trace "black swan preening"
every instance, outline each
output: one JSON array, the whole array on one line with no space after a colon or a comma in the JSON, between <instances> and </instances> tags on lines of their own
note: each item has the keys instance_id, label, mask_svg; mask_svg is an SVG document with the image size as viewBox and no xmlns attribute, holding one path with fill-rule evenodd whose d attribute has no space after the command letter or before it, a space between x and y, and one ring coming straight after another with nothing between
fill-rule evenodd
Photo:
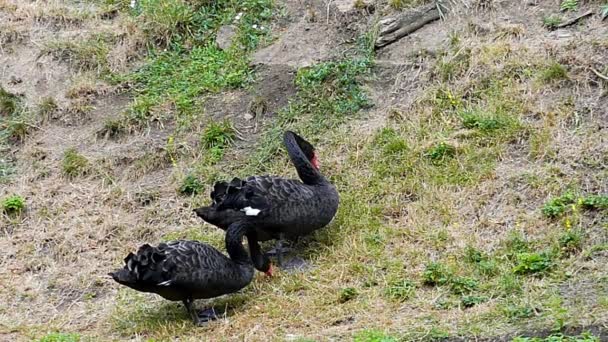
<instances>
[{"instance_id":1,"label":"black swan preening","mask_svg":"<svg viewBox=\"0 0 608 342\"><path fill-rule=\"evenodd\" d=\"M260 253L259 246L256 241L248 241L250 246L251 258L242 245L242 238L247 232L247 226L237 222L228 227L225 238L226 248L230 258L211 246L195 241L180 240L159 244L156 248L146 244L140 247L136 254L131 253L124 259L125 267L109 274L115 281L138 291L156 293L166 299L174 301L182 301L196 324L201 324L216 317L213 308L197 312L192 305L194 299L211 298L236 292L249 284L252 280L254 271L251 259L256 260L256 267L270 275L271 269L269 260Z\"/></svg>"},{"instance_id":2,"label":"black swan preening","mask_svg":"<svg viewBox=\"0 0 608 342\"><path fill-rule=\"evenodd\" d=\"M235 178L230 182L217 182L211 194L213 202L211 206L195 209L196 214L204 220L225 230L236 221L254 228L248 234L248 240L261 241L272 239L279 240L276 248L281 266L281 240L286 239L292 240L312 232L329 224L337 212L340 198L335 187L321 174L314 146L293 132L286 130L283 141L292 162L296 169L301 181L273 176L252 176L243 180ZM254 258L254 266L259 270L262 266L259 256L257 262Z\"/></svg>"}]
</instances>

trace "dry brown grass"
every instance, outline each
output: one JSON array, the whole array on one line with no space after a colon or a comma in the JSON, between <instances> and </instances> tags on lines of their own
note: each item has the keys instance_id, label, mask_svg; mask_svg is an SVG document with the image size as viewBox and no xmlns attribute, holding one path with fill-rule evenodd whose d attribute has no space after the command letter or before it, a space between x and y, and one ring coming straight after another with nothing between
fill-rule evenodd
<instances>
[{"instance_id":1,"label":"dry brown grass","mask_svg":"<svg viewBox=\"0 0 608 342\"><path fill-rule=\"evenodd\" d=\"M608 243L605 212L575 212L554 221L542 216L540 209L546 201L572 187L582 194L607 193L606 82L599 80L589 69L605 70L608 53L605 25L593 20L582 38L556 39L547 35L536 16L513 4L508 14L532 23L531 27L494 25L482 34L459 21L448 27L456 36L446 40L438 57L408 57L407 62L420 63L420 73L380 73L388 88L370 89L379 99L367 116L318 135L323 169L338 186L343 197L340 212L334 224L316 234L300 252L314 266L309 271L293 274L281 272L271 280L259 276L241 293L208 302L230 307L228 318L194 329L180 303L169 303L156 296L118 287L105 274L121 264L123 257L142 243L181 238L199 239L222 249L223 232L200 222L190 210L208 201L206 193L192 198L177 195L180 180L199 164L196 131L171 144L173 127L150 127L147 131L110 140L97 137L108 118L115 118L128 104L88 74L82 75L73 67L68 81L55 84L63 120L48 120L18 148L17 171L8 185L0 189L0 199L14 193L25 197L28 209L19 217L0 215L0 303L0 339L31 340L53 331L72 332L97 340L208 340L215 339L259 341L308 339L319 340L347 340L360 331L377 329L408 340L446 336L489 337L552 327L560 322L568 326L607 326L606 249L594 250ZM108 67L113 71L127 70L140 53L144 36L129 18L102 19L95 7L78 7L62 1L28 3L0 0L0 15L24 18L33 31L22 33L42 43L51 38L33 29L51 23L57 30L78 29L91 33L107 32L108 26L117 29L106 53ZM556 270L543 276L515 276L508 256L514 236L523 236L534 251L553 247L569 225L586 231L580 252L558 258ZM479 282L478 295L489 297L485 302L465 309L449 286L423 285L424 266L433 261L441 263L459 277L475 277ZM517 122L483 136L474 128L463 128L457 115L459 103L504 112ZM92 172L82 177L68 178L61 173L62 154L72 147L88 159ZM205 165L207 180L250 166L243 150L234 149L218 165ZM465 259L467 246L491 256L497 264L494 276L481 275ZM433 164L425 155L441 142L455 147L454 158ZM284 155L268 166L269 173L296 176ZM554 62L566 67L568 77L552 79L542 75ZM411 281L415 288L407 299L392 296L401 280ZM25 97L32 107L50 92L36 89ZM378 142L388 127L403 144ZM48 62L41 71L23 75L37 79L58 65ZM530 317L520 318L509 311L523 308L532 310ZM350 300L340 299L345 288L357 290ZM411 90L401 86L398 79L416 84ZM186 153L175 153L174 144L185 146ZM35 54L42 45L24 47ZM492 11L480 20L494 20ZM487 86L496 80L501 87Z\"/></svg>"}]
</instances>

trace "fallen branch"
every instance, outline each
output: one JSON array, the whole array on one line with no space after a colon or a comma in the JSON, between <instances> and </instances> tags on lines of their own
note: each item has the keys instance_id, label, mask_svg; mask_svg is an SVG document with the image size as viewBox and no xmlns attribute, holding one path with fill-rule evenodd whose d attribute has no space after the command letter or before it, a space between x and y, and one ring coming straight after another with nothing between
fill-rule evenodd
<instances>
[{"instance_id":1,"label":"fallen branch","mask_svg":"<svg viewBox=\"0 0 608 342\"><path fill-rule=\"evenodd\" d=\"M595 13L593 11L589 11L577 17L576 17L561 24L555 26L555 28L562 28L573 25L582 19L592 15Z\"/></svg>"},{"instance_id":2,"label":"fallen branch","mask_svg":"<svg viewBox=\"0 0 608 342\"><path fill-rule=\"evenodd\" d=\"M396 18L388 18L380 21L380 27L378 37L375 43L375 47L378 48L386 46L416 31L427 24L443 17L447 8L439 2L437 2L421 8L415 11L406 13Z\"/></svg>"},{"instance_id":3,"label":"fallen branch","mask_svg":"<svg viewBox=\"0 0 608 342\"><path fill-rule=\"evenodd\" d=\"M601 74L600 72L593 68L590 68L593 73L594 73L600 78L604 80L608 81L608 76Z\"/></svg>"}]
</instances>

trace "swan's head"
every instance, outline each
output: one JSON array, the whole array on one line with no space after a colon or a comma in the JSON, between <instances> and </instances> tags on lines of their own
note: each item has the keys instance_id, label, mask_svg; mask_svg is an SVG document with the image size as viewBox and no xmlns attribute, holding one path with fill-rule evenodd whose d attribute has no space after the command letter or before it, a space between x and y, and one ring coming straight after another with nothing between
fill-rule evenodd
<instances>
[{"instance_id":1,"label":"swan's head","mask_svg":"<svg viewBox=\"0 0 608 342\"><path fill-rule=\"evenodd\" d=\"M291 131L287 131L286 134L291 134L302 151L311 164L317 169L321 167L315 149L312 144L311 144L303 138Z\"/></svg>"}]
</instances>

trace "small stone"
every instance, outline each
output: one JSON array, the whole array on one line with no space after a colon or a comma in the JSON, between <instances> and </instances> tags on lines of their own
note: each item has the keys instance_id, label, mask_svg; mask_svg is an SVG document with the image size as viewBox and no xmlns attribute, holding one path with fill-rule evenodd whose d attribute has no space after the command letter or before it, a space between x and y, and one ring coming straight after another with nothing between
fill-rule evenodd
<instances>
[{"instance_id":1,"label":"small stone","mask_svg":"<svg viewBox=\"0 0 608 342\"><path fill-rule=\"evenodd\" d=\"M223 50L224 50L228 49L232 44L234 36L235 38L236 33L236 29L234 26L230 25L223 25L218 31L216 37L216 42L219 48Z\"/></svg>"},{"instance_id":2,"label":"small stone","mask_svg":"<svg viewBox=\"0 0 608 342\"><path fill-rule=\"evenodd\" d=\"M245 120L249 121L253 119L255 117L251 114L249 113L245 113L247 114L243 114L245 115L243 116Z\"/></svg>"}]
</instances>

